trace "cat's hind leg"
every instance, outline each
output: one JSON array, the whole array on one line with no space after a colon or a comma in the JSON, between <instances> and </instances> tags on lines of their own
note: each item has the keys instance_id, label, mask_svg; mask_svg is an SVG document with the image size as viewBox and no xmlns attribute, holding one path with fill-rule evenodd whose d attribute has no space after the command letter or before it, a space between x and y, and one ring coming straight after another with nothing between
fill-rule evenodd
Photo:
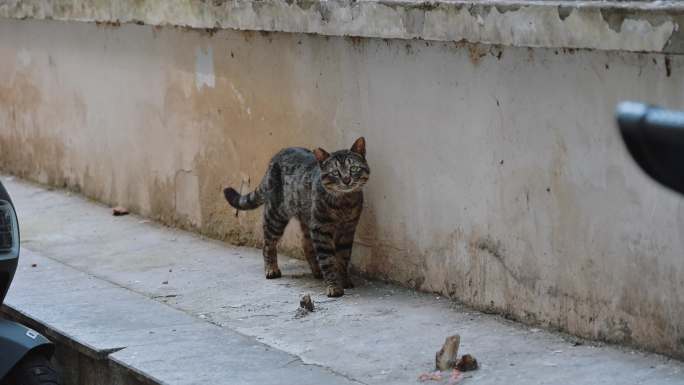
<instances>
[{"instance_id":1,"label":"cat's hind leg","mask_svg":"<svg viewBox=\"0 0 684 385\"><path fill-rule=\"evenodd\" d=\"M264 210L263 221L264 243L263 251L265 275L267 279L280 278L282 274L278 266L277 257L277 244L283 234L289 220L289 218L282 212L278 206L267 204Z\"/></svg>"},{"instance_id":2,"label":"cat's hind leg","mask_svg":"<svg viewBox=\"0 0 684 385\"><path fill-rule=\"evenodd\" d=\"M321 279L323 276L314 251L313 244L311 239L311 235L309 227L305 224L300 222L301 229L302 233L302 245L304 254L307 261L311 269L314 278Z\"/></svg>"}]
</instances>

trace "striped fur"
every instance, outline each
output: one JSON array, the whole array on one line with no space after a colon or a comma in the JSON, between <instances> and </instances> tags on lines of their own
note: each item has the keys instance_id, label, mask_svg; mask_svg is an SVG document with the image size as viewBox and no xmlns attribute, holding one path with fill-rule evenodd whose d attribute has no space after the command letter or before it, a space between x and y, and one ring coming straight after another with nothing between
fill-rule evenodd
<instances>
[{"instance_id":1,"label":"striped fur","mask_svg":"<svg viewBox=\"0 0 684 385\"><path fill-rule=\"evenodd\" d=\"M257 208L263 204L263 195L259 189L256 190L246 195L242 196L235 190L232 188L226 188L224 191L225 199L229 202L231 206L241 210L249 210Z\"/></svg>"},{"instance_id":2,"label":"striped fur","mask_svg":"<svg viewBox=\"0 0 684 385\"><path fill-rule=\"evenodd\" d=\"M260 185L252 192L243 196L231 188L224 189L224 196L231 206L240 210L252 210L264 204L263 220L264 242L263 252L266 278L277 278L281 276L277 261L277 244L291 218L299 220L303 235L302 244L305 256L315 277L325 279L327 286L327 294L332 297L344 295L344 288L353 287L348 275L348 268L356 226L362 211L363 201L362 188L369 179L370 169L365 159L365 140L359 137L350 150L340 150L330 154L320 148L312 151L302 148L286 148L273 157Z\"/></svg>"}]
</instances>

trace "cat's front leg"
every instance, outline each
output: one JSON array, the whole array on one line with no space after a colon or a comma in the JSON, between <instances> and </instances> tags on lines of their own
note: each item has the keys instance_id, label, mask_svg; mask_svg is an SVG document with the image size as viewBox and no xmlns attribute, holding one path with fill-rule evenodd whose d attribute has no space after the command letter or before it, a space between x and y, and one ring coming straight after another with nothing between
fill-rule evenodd
<instances>
[{"instance_id":1,"label":"cat's front leg","mask_svg":"<svg viewBox=\"0 0 684 385\"><path fill-rule=\"evenodd\" d=\"M344 295L344 288L339 284L335 260L334 226L328 225L320 225L311 227L311 236L316 257L324 278L327 285L327 297L338 297Z\"/></svg>"},{"instance_id":2,"label":"cat's front leg","mask_svg":"<svg viewBox=\"0 0 684 385\"><path fill-rule=\"evenodd\" d=\"M350 278L348 272L357 221L344 223L337 229L335 239L336 265L340 284L345 289L354 287L353 283Z\"/></svg>"}]
</instances>

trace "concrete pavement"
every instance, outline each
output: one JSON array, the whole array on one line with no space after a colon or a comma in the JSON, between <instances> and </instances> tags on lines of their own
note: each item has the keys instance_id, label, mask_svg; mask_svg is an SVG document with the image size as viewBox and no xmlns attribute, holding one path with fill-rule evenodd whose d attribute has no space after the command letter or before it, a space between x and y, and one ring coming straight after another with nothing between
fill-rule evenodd
<instances>
[{"instance_id":1,"label":"concrete pavement","mask_svg":"<svg viewBox=\"0 0 684 385\"><path fill-rule=\"evenodd\" d=\"M21 222L23 250L20 267L7 300L9 306L125 366L159 382L171 384L415 384L420 373L433 369L434 355L447 335L458 333L462 336L461 352L473 354L481 362L481 369L467 374L464 384L684 384L684 363L657 355L590 343L511 322L499 317L475 312L446 299L378 282L356 279L357 286L340 299L326 299L322 282L312 279L303 261L281 257L282 280L264 280L260 250L234 247L185 232L169 229L135 216L113 217L110 209L62 191L52 191L5 176L0 177L14 199ZM311 293L318 310L303 318L294 318L301 294Z\"/></svg>"}]
</instances>

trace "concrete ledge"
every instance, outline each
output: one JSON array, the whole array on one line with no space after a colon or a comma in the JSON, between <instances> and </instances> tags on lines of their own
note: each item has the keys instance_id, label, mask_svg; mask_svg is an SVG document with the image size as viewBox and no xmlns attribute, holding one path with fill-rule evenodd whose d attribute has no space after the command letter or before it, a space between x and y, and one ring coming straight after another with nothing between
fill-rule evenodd
<instances>
[{"instance_id":1,"label":"concrete ledge","mask_svg":"<svg viewBox=\"0 0 684 385\"><path fill-rule=\"evenodd\" d=\"M135 23L159 26L168 25L208 29L228 29L319 34L323 35L449 41L461 41L521 47L549 47L672 53L684 53L684 44L679 26L684 22L684 5L674 1L663 1L654 3L611 1L604 2L546 1L479 1L313 0L266 0L262 1L232 0L195 1L125 0L110 2L88 0L11 0L0 3L0 17L19 19L29 18L106 23Z\"/></svg>"}]
</instances>

